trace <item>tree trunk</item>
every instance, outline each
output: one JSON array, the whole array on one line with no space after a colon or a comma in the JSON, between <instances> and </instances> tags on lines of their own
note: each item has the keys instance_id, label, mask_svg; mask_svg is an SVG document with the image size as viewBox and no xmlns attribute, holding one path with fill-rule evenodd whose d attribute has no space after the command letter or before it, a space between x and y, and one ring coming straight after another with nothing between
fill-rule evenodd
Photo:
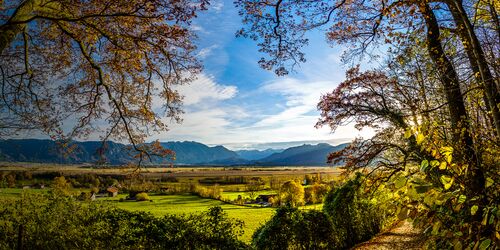
<instances>
[{"instance_id":1,"label":"tree trunk","mask_svg":"<svg viewBox=\"0 0 500 250\"><path fill-rule=\"evenodd\" d=\"M429 55L435 64L439 73L440 81L444 90L450 117L453 141L458 143L456 150L458 158L469 165L469 170L471 175L467 177L468 181L468 190L474 195L479 195L483 192L484 182L484 174L480 166L479 160L474 149L474 144L471 134L471 130L465 105L461 91L458 76L451 62L446 55L440 41L440 34L439 25L435 16L432 10L428 4L418 4L421 13L425 22L427 29L427 42Z\"/></svg>"},{"instance_id":2,"label":"tree trunk","mask_svg":"<svg viewBox=\"0 0 500 250\"><path fill-rule=\"evenodd\" d=\"M466 51L469 60L476 77L484 88L486 98L489 109L494 122L493 126L496 130L496 134L497 138L500 138L500 111L497 105L500 103L500 93L497 88L487 62L484 52L467 15L460 0L449 0L447 3L457 27L458 32Z\"/></svg>"}]
</instances>

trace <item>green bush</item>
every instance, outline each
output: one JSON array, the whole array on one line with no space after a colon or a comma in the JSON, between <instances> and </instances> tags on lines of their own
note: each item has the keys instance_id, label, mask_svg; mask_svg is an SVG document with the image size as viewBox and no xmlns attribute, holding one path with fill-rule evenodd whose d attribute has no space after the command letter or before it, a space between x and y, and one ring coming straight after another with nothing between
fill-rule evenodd
<instances>
[{"instance_id":1,"label":"green bush","mask_svg":"<svg viewBox=\"0 0 500 250\"><path fill-rule=\"evenodd\" d=\"M142 193L136 194L136 201L149 201L150 199L147 193L143 192Z\"/></svg>"},{"instance_id":2,"label":"green bush","mask_svg":"<svg viewBox=\"0 0 500 250\"><path fill-rule=\"evenodd\" d=\"M304 212L288 206L278 208L274 216L267 223L262 226L254 233L253 238L252 245L257 249L336 249L336 242L331 220L323 213L319 211L310 211Z\"/></svg>"},{"instance_id":3,"label":"green bush","mask_svg":"<svg viewBox=\"0 0 500 250\"><path fill-rule=\"evenodd\" d=\"M361 175L357 175L354 179L350 180L342 186L336 189L331 191L326 195L323 211L331 218L335 233L338 238L338 248L348 248L353 246L358 243L368 240L381 230L385 220L384 211L379 210L368 202L368 200L364 199L360 193L361 181Z\"/></svg>"},{"instance_id":4,"label":"green bush","mask_svg":"<svg viewBox=\"0 0 500 250\"><path fill-rule=\"evenodd\" d=\"M329 192L326 198L323 211L312 211L304 212L289 206L278 208L274 216L254 233L252 243L256 249L346 249L351 247L358 243L368 240L380 231L385 220L384 213L375 209L360 193L361 181L361 176L358 176L354 179L349 181L339 188ZM323 189L323 187L317 187L316 191ZM311 187L310 191L314 191Z\"/></svg>"},{"instance_id":5,"label":"green bush","mask_svg":"<svg viewBox=\"0 0 500 250\"><path fill-rule=\"evenodd\" d=\"M31 194L16 201L0 201L0 249L19 249L18 240L19 232L21 232L22 249L54 249L55 245L59 249L239 249L247 247L238 238L242 233L242 223L228 218L219 206L212 208L207 212L194 215L156 217L149 213L128 211L114 208L98 202L85 203L76 201L70 198L57 196L53 197Z\"/></svg>"}]
</instances>

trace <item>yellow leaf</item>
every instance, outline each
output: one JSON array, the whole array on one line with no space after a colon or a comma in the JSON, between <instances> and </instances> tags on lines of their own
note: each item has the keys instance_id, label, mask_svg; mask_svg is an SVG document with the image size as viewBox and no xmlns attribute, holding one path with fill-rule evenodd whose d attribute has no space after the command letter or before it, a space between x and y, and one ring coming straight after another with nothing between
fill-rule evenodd
<instances>
[{"instance_id":1,"label":"yellow leaf","mask_svg":"<svg viewBox=\"0 0 500 250\"><path fill-rule=\"evenodd\" d=\"M447 163L445 162L441 162L439 166L440 171L441 170L445 170L447 167Z\"/></svg>"},{"instance_id":2,"label":"yellow leaf","mask_svg":"<svg viewBox=\"0 0 500 250\"><path fill-rule=\"evenodd\" d=\"M450 177L445 175L442 175L440 178L441 183L444 185L444 189L447 190L451 187L454 181L454 177Z\"/></svg>"},{"instance_id":3,"label":"yellow leaf","mask_svg":"<svg viewBox=\"0 0 500 250\"><path fill-rule=\"evenodd\" d=\"M424 141L425 137L423 134L419 133L416 138L416 141L418 145L422 143Z\"/></svg>"},{"instance_id":4,"label":"yellow leaf","mask_svg":"<svg viewBox=\"0 0 500 250\"><path fill-rule=\"evenodd\" d=\"M404 138L407 139L411 137L412 133L411 129L407 129L404 134Z\"/></svg>"},{"instance_id":5,"label":"yellow leaf","mask_svg":"<svg viewBox=\"0 0 500 250\"><path fill-rule=\"evenodd\" d=\"M479 206L475 205L471 207L471 215L475 215L477 213L478 207Z\"/></svg>"},{"instance_id":6,"label":"yellow leaf","mask_svg":"<svg viewBox=\"0 0 500 250\"><path fill-rule=\"evenodd\" d=\"M486 180L485 187L487 188L493 185L494 184L494 180L489 177L487 177Z\"/></svg>"}]
</instances>

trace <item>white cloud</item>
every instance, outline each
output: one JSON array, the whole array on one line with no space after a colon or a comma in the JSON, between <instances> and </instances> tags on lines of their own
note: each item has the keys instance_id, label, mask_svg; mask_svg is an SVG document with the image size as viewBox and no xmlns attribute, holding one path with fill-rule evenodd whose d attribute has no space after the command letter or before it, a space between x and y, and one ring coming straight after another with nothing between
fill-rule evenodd
<instances>
[{"instance_id":1,"label":"white cloud","mask_svg":"<svg viewBox=\"0 0 500 250\"><path fill-rule=\"evenodd\" d=\"M199 78L189 84L174 87L180 94L184 96L183 101L184 105L195 105L201 102L205 102L226 100L234 97L238 93L238 89L236 86L228 85L223 85L216 83L214 77L205 75L200 73Z\"/></svg>"},{"instance_id":2,"label":"white cloud","mask_svg":"<svg viewBox=\"0 0 500 250\"><path fill-rule=\"evenodd\" d=\"M219 13L223 10L224 6L224 2L222 1L214 1L211 5L211 9L215 10L218 14Z\"/></svg>"},{"instance_id":3,"label":"white cloud","mask_svg":"<svg viewBox=\"0 0 500 250\"><path fill-rule=\"evenodd\" d=\"M208 47L202 49L198 52L197 57L197 58L202 59L204 59L211 55L212 55L213 50L218 48L219 46L216 44L215 44Z\"/></svg>"}]
</instances>

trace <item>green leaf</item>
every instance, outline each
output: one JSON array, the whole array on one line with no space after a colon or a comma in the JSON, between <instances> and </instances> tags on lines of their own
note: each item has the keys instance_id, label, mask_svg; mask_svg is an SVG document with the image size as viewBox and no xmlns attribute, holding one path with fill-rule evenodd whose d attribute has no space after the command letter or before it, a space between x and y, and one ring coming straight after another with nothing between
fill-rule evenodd
<instances>
[{"instance_id":1,"label":"green leaf","mask_svg":"<svg viewBox=\"0 0 500 250\"><path fill-rule=\"evenodd\" d=\"M490 246L491 242L491 240L490 239L487 239L483 240L479 246L479 249L481 250L485 250Z\"/></svg>"},{"instance_id":2,"label":"green leaf","mask_svg":"<svg viewBox=\"0 0 500 250\"><path fill-rule=\"evenodd\" d=\"M487 188L493 185L494 184L494 180L489 177L486 178L485 187Z\"/></svg>"},{"instance_id":3,"label":"green leaf","mask_svg":"<svg viewBox=\"0 0 500 250\"><path fill-rule=\"evenodd\" d=\"M466 200L466 196L464 195L460 195L458 199L458 203L464 203Z\"/></svg>"},{"instance_id":4,"label":"green leaf","mask_svg":"<svg viewBox=\"0 0 500 250\"><path fill-rule=\"evenodd\" d=\"M428 160L423 160L421 163L420 171L421 170L423 172L425 172L427 169L429 165L429 164Z\"/></svg>"},{"instance_id":5,"label":"green leaf","mask_svg":"<svg viewBox=\"0 0 500 250\"><path fill-rule=\"evenodd\" d=\"M415 185L415 189L418 194L425 193L433 186L428 184L427 184L425 185Z\"/></svg>"},{"instance_id":6,"label":"green leaf","mask_svg":"<svg viewBox=\"0 0 500 250\"><path fill-rule=\"evenodd\" d=\"M452 249L457 250L462 250L463 248L463 247L460 241L458 241L454 244L454 248Z\"/></svg>"},{"instance_id":7,"label":"green leaf","mask_svg":"<svg viewBox=\"0 0 500 250\"><path fill-rule=\"evenodd\" d=\"M471 215L475 215L476 214L478 210L478 206L476 205L475 205L471 207Z\"/></svg>"},{"instance_id":8,"label":"green leaf","mask_svg":"<svg viewBox=\"0 0 500 250\"><path fill-rule=\"evenodd\" d=\"M437 235L439 232L439 230L441 226L441 222L439 221L438 221L433 225L431 234L433 235Z\"/></svg>"},{"instance_id":9,"label":"green leaf","mask_svg":"<svg viewBox=\"0 0 500 250\"><path fill-rule=\"evenodd\" d=\"M399 176L395 179L394 183L396 188L398 189L403 187L404 185L405 187L406 182L406 178L403 176Z\"/></svg>"}]
</instances>

